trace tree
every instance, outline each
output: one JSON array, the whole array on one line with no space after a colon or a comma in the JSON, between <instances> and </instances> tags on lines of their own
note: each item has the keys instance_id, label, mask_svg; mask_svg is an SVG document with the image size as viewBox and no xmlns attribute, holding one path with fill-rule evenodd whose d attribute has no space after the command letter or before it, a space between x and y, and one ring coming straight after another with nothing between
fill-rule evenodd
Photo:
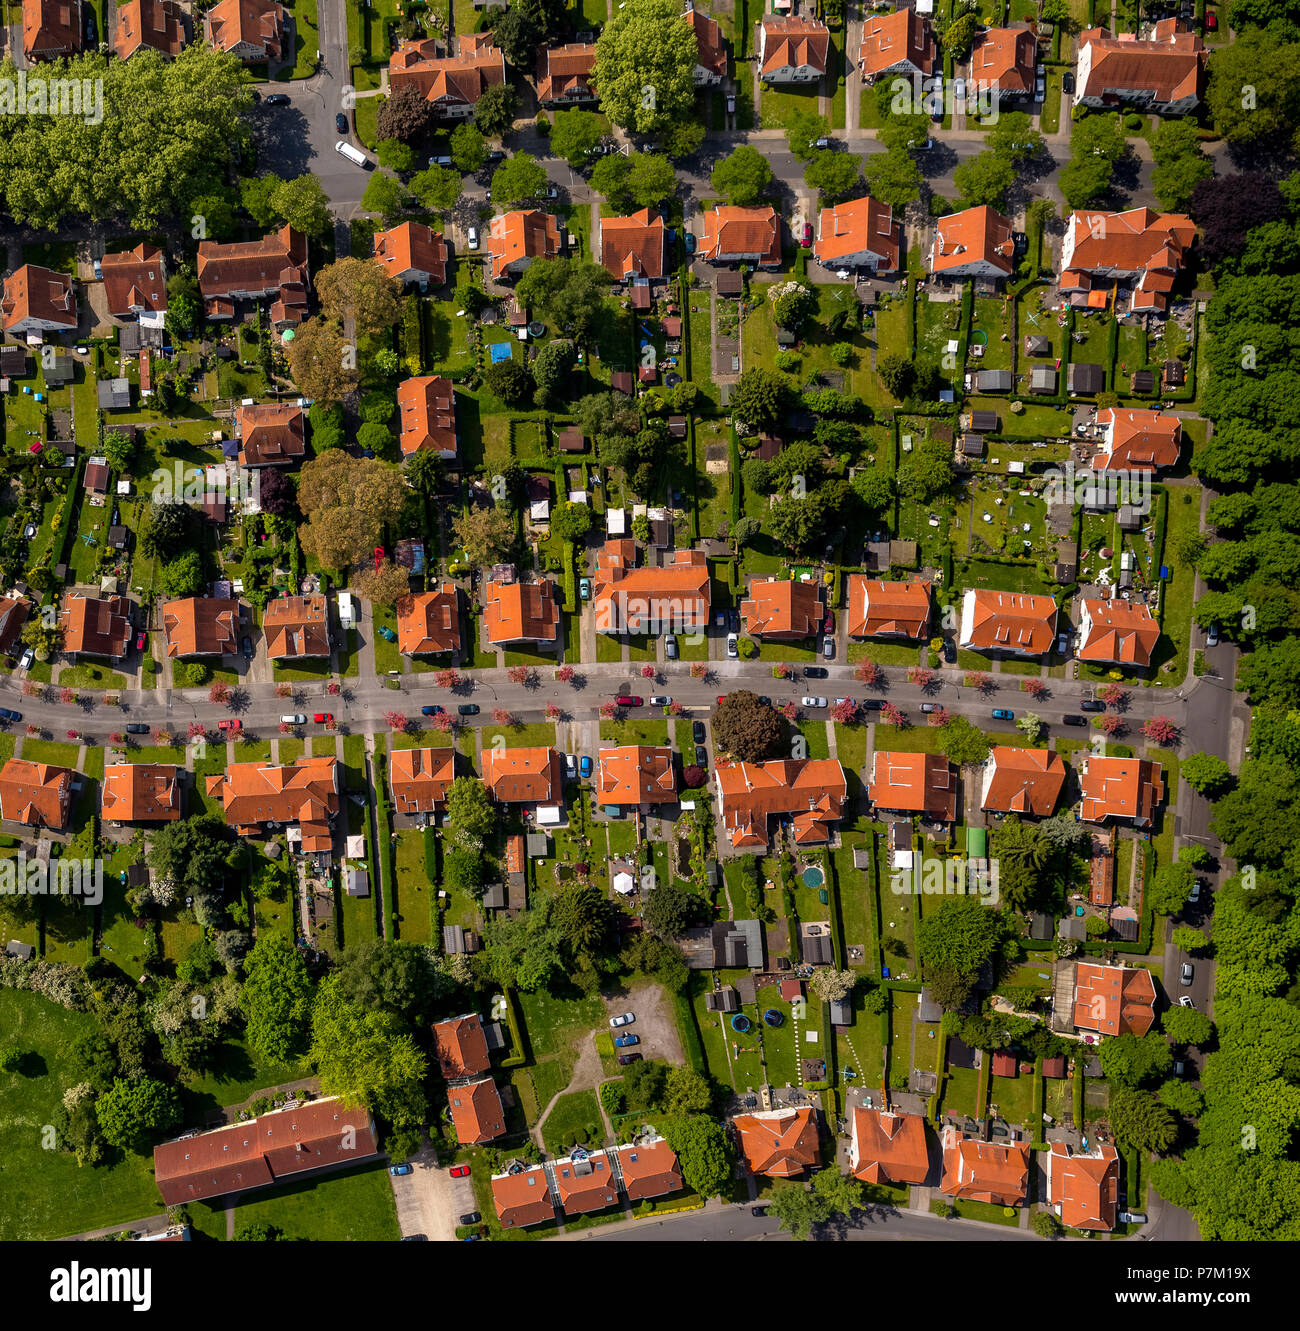
<instances>
[{"instance_id":1,"label":"tree","mask_svg":"<svg viewBox=\"0 0 1300 1331\"><path fill-rule=\"evenodd\" d=\"M245 979L240 994L240 1005L246 1019L248 1042L267 1060L283 1064L299 1056L303 1049L311 1005L312 988L302 955L281 933L267 933L260 936L245 962Z\"/></svg>"},{"instance_id":2,"label":"tree","mask_svg":"<svg viewBox=\"0 0 1300 1331\"><path fill-rule=\"evenodd\" d=\"M398 467L377 459L354 458L341 450L332 450L305 463L299 473L298 502L308 521L298 529L303 550L314 557L326 568L344 570L362 562L379 543L384 527L400 518L408 493Z\"/></svg>"},{"instance_id":3,"label":"tree","mask_svg":"<svg viewBox=\"0 0 1300 1331\"><path fill-rule=\"evenodd\" d=\"M788 116L785 125L787 144L792 155L805 164L813 160L819 151L818 141L830 137L830 126L826 118L808 110L796 110Z\"/></svg>"},{"instance_id":4,"label":"tree","mask_svg":"<svg viewBox=\"0 0 1300 1331\"><path fill-rule=\"evenodd\" d=\"M1300 49L1293 16L1291 24L1267 29L1249 29L1236 33L1236 40L1214 51L1209 60L1204 104L1217 131L1235 148L1272 143L1291 146L1300 117Z\"/></svg>"},{"instance_id":5,"label":"tree","mask_svg":"<svg viewBox=\"0 0 1300 1331\"><path fill-rule=\"evenodd\" d=\"M1162 119L1151 139L1152 153L1155 163L1152 175L1152 187L1165 211L1186 211L1196 186L1214 173L1213 165L1202 150L1195 122L1184 119Z\"/></svg>"},{"instance_id":6,"label":"tree","mask_svg":"<svg viewBox=\"0 0 1300 1331\"><path fill-rule=\"evenodd\" d=\"M732 390L730 403L734 416L749 425L760 429L778 424L792 405L792 396L789 381L777 372L758 368L752 368L743 372Z\"/></svg>"},{"instance_id":7,"label":"tree","mask_svg":"<svg viewBox=\"0 0 1300 1331\"><path fill-rule=\"evenodd\" d=\"M1100 1047L1099 1056L1105 1077L1116 1087L1135 1088L1163 1078L1172 1066L1172 1053L1167 1042L1154 1033L1140 1037L1126 1032L1103 1041Z\"/></svg>"},{"instance_id":8,"label":"tree","mask_svg":"<svg viewBox=\"0 0 1300 1331\"><path fill-rule=\"evenodd\" d=\"M770 187L773 177L770 165L760 151L751 145L741 144L715 166L711 174L711 185L730 205L749 206L757 203Z\"/></svg>"},{"instance_id":9,"label":"tree","mask_svg":"<svg viewBox=\"0 0 1300 1331\"><path fill-rule=\"evenodd\" d=\"M166 596L172 598L183 598L197 596L205 584L202 556L197 549L189 549L163 564L158 572L157 579L159 590Z\"/></svg>"},{"instance_id":10,"label":"tree","mask_svg":"<svg viewBox=\"0 0 1300 1331\"><path fill-rule=\"evenodd\" d=\"M713 739L718 750L740 761L755 762L774 756L786 739L786 727L780 716L769 704L760 702L756 695L746 690L736 690L726 695L713 713Z\"/></svg>"},{"instance_id":11,"label":"tree","mask_svg":"<svg viewBox=\"0 0 1300 1331\"><path fill-rule=\"evenodd\" d=\"M193 217L201 218L206 229L206 238L220 242L229 242L235 234L236 222L234 205L229 197L224 194L215 193L191 200L190 207Z\"/></svg>"},{"instance_id":12,"label":"tree","mask_svg":"<svg viewBox=\"0 0 1300 1331\"><path fill-rule=\"evenodd\" d=\"M1031 1218L1031 1227L1034 1233L1045 1239L1052 1239L1059 1238L1064 1231L1060 1221L1055 1214L1050 1211L1044 1210L1035 1212Z\"/></svg>"},{"instance_id":13,"label":"tree","mask_svg":"<svg viewBox=\"0 0 1300 1331\"><path fill-rule=\"evenodd\" d=\"M1017 178L1016 164L1008 155L991 150L987 150L957 165L953 173L953 183L960 193L966 207L989 206L1000 208L1004 206L1005 195Z\"/></svg>"},{"instance_id":14,"label":"tree","mask_svg":"<svg viewBox=\"0 0 1300 1331\"><path fill-rule=\"evenodd\" d=\"M611 279L603 266L582 260L562 258L534 262L517 282L516 295L520 305L532 307L562 335L571 339L581 347L590 349L610 333L611 316L606 294Z\"/></svg>"},{"instance_id":15,"label":"tree","mask_svg":"<svg viewBox=\"0 0 1300 1331\"><path fill-rule=\"evenodd\" d=\"M951 55L955 61L962 61L970 53L975 37L979 31L979 15L971 9L955 17L942 29L939 35L942 49L945 55Z\"/></svg>"},{"instance_id":16,"label":"tree","mask_svg":"<svg viewBox=\"0 0 1300 1331\"><path fill-rule=\"evenodd\" d=\"M681 12L675 0L629 0L624 8L615 10L598 38L594 80L600 91L602 110L614 124L639 135L662 132L695 116L694 73L699 53L694 30L681 21Z\"/></svg>"},{"instance_id":17,"label":"tree","mask_svg":"<svg viewBox=\"0 0 1300 1331\"><path fill-rule=\"evenodd\" d=\"M508 405L520 406L531 403L536 392L536 382L532 373L526 364L512 359L491 365L485 375L487 385L495 395Z\"/></svg>"},{"instance_id":18,"label":"tree","mask_svg":"<svg viewBox=\"0 0 1300 1331\"><path fill-rule=\"evenodd\" d=\"M452 527L457 544L464 550L466 560L470 565L480 567L490 565L507 555L513 546L515 533L514 526L506 512L498 508L474 508L453 520Z\"/></svg>"},{"instance_id":19,"label":"tree","mask_svg":"<svg viewBox=\"0 0 1300 1331\"><path fill-rule=\"evenodd\" d=\"M1041 155L1045 147L1045 141L1040 133L1033 129L1031 116L1025 112L1009 112L1003 111L986 135L986 143L991 151L1018 166Z\"/></svg>"},{"instance_id":20,"label":"tree","mask_svg":"<svg viewBox=\"0 0 1300 1331\"><path fill-rule=\"evenodd\" d=\"M877 368L883 383L894 398L901 401L909 396L915 381L916 370L911 358L896 352L884 354L878 361Z\"/></svg>"},{"instance_id":21,"label":"tree","mask_svg":"<svg viewBox=\"0 0 1300 1331\"><path fill-rule=\"evenodd\" d=\"M899 494L925 503L951 490L953 483L951 452L936 439L926 438L905 457L898 470L896 481Z\"/></svg>"},{"instance_id":22,"label":"tree","mask_svg":"<svg viewBox=\"0 0 1300 1331\"><path fill-rule=\"evenodd\" d=\"M404 143L409 143L419 139L428 132L432 124L433 108L419 89L410 85L390 89L389 96L380 103L376 129L379 140L393 139Z\"/></svg>"},{"instance_id":23,"label":"tree","mask_svg":"<svg viewBox=\"0 0 1300 1331\"><path fill-rule=\"evenodd\" d=\"M813 972L809 981L810 987L820 1000L826 1003L842 1002L851 994L858 978L854 971L839 971L829 967L817 967Z\"/></svg>"},{"instance_id":24,"label":"tree","mask_svg":"<svg viewBox=\"0 0 1300 1331\"><path fill-rule=\"evenodd\" d=\"M576 364L576 352L574 344L564 339L553 339L542 347L531 366L536 387L534 400L538 406L547 407L566 399L570 376Z\"/></svg>"},{"instance_id":25,"label":"tree","mask_svg":"<svg viewBox=\"0 0 1300 1331\"><path fill-rule=\"evenodd\" d=\"M964 990L958 1001L944 1006L960 1006L983 966L996 955L1004 935L1004 925L1000 914L982 905L978 898L967 896L944 900L935 912L923 916L917 935L917 954L929 973L948 977L954 990Z\"/></svg>"},{"instance_id":26,"label":"tree","mask_svg":"<svg viewBox=\"0 0 1300 1331\"><path fill-rule=\"evenodd\" d=\"M359 336L373 335L393 326L401 314L402 286L373 260L347 256L317 271L315 285L323 317L343 323L350 318L355 320Z\"/></svg>"},{"instance_id":27,"label":"tree","mask_svg":"<svg viewBox=\"0 0 1300 1331\"><path fill-rule=\"evenodd\" d=\"M1026 736L1027 740L1032 744L1038 739L1042 732L1044 725L1041 717L1033 713L1024 713L1017 718L1016 723L1017 729Z\"/></svg>"},{"instance_id":28,"label":"tree","mask_svg":"<svg viewBox=\"0 0 1300 1331\"><path fill-rule=\"evenodd\" d=\"M487 160L488 150L485 138L479 127L470 121L463 121L453 129L450 138L449 154L457 171L463 174L474 174L483 168Z\"/></svg>"},{"instance_id":29,"label":"tree","mask_svg":"<svg viewBox=\"0 0 1300 1331\"><path fill-rule=\"evenodd\" d=\"M1177 926L1171 932L1171 940L1174 946L1190 953L1195 953L1203 951L1208 947L1208 939L1203 931L1189 926Z\"/></svg>"},{"instance_id":30,"label":"tree","mask_svg":"<svg viewBox=\"0 0 1300 1331\"><path fill-rule=\"evenodd\" d=\"M337 321L322 317L305 320L295 331L295 337L287 346L286 353L291 377L298 390L318 405L327 406L337 403L356 389L359 382L355 346L345 340L341 327Z\"/></svg>"},{"instance_id":31,"label":"tree","mask_svg":"<svg viewBox=\"0 0 1300 1331\"><path fill-rule=\"evenodd\" d=\"M849 197L858 187L861 177L861 156L844 152L825 149L818 152L805 168L805 184L809 189L819 191L823 204L834 204Z\"/></svg>"},{"instance_id":32,"label":"tree","mask_svg":"<svg viewBox=\"0 0 1300 1331\"><path fill-rule=\"evenodd\" d=\"M724 1126L710 1118L696 1116L666 1119L661 1125L662 1134L679 1158L684 1183L701 1197L707 1199L721 1193L727 1186L732 1176L734 1161L734 1148Z\"/></svg>"},{"instance_id":33,"label":"tree","mask_svg":"<svg viewBox=\"0 0 1300 1331\"><path fill-rule=\"evenodd\" d=\"M1204 1098L1199 1090L1187 1082L1175 1078L1162 1083L1157 1092L1159 1099L1172 1113L1189 1118L1199 1117L1204 1107Z\"/></svg>"},{"instance_id":34,"label":"tree","mask_svg":"<svg viewBox=\"0 0 1300 1331\"><path fill-rule=\"evenodd\" d=\"M174 1087L148 1077L130 1079L116 1078L108 1089L95 1100L95 1110L101 1132L108 1143L124 1151L143 1152L150 1139L165 1133L180 1121L181 1111L179 1097Z\"/></svg>"},{"instance_id":35,"label":"tree","mask_svg":"<svg viewBox=\"0 0 1300 1331\"><path fill-rule=\"evenodd\" d=\"M569 542L581 542L591 529L593 520L590 508L584 503L563 502L556 505L552 514L550 528L552 535Z\"/></svg>"},{"instance_id":36,"label":"tree","mask_svg":"<svg viewBox=\"0 0 1300 1331\"><path fill-rule=\"evenodd\" d=\"M489 138L500 139L513 125L516 112L516 97L513 89L508 83L489 85L480 95L474 109L474 120L481 132Z\"/></svg>"},{"instance_id":37,"label":"tree","mask_svg":"<svg viewBox=\"0 0 1300 1331\"><path fill-rule=\"evenodd\" d=\"M1112 1090L1109 1101L1108 1116L1112 1130L1119 1141L1131 1147L1144 1152L1163 1153L1175 1142L1178 1132L1178 1124L1172 1113L1149 1092L1118 1087Z\"/></svg>"},{"instance_id":38,"label":"tree","mask_svg":"<svg viewBox=\"0 0 1300 1331\"><path fill-rule=\"evenodd\" d=\"M448 823L458 840L463 843L476 840L481 842L491 835L497 824L497 811L483 783L474 777L462 776L454 779L448 789L446 802Z\"/></svg>"},{"instance_id":39,"label":"tree","mask_svg":"<svg viewBox=\"0 0 1300 1331\"><path fill-rule=\"evenodd\" d=\"M585 164L594 150L602 141L606 132L606 123L603 117L595 112L582 109L573 109L557 112L550 138L551 149L555 156L562 158L573 168L578 168Z\"/></svg>"},{"instance_id":40,"label":"tree","mask_svg":"<svg viewBox=\"0 0 1300 1331\"><path fill-rule=\"evenodd\" d=\"M296 490L284 471L276 467L269 467L258 470L258 498L264 512L276 517L291 518L296 514L297 507Z\"/></svg>"},{"instance_id":41,"label":"tree","mask_svg":"<svg viewBox=\"0 0 1300 1331\"><path fill-rule=\"evenodd\" d=\"M493 42L503 53L508 63L519 69L531 68L537 51L544 43L542 30L536 19L522 6L517 3L499 15L493 28Z\"/></svg>"},{"instance_id":42,"label":"tree","mask_svg":"<svg viewBox=\"0 0 1300 1331\"><path fill-rule=\"evenodd\" d=\"M161 825L151 833L146 859L156 881L170 880L184 893L218 893L224 884L232 851L239 853L223 817L206 814Z\"/></svg>"},{"instance_id":43,"label":"tree","mask_svg":"<svg viewBox=\"0 0 1300 1331\"><path fill-rule=\"evenodd\" d=\"M386 225L393 226L410 202L410 195L397 179L390 175L377 172L371 176L362 197L361 206L367 212L378 213Z\"/></svg>"},{"instance_id":44,"label":"tree","mask_svg":"<svg viewBox=\"0 0 1300 1331\"><path fill-rule=\"evenodd\" d=\"M493 174L491 185L491 195L495 202L510 205L517 205L534 201L545 191L547 179L545 169L531 154L517 153L505 161Z\"/></svg>"},{"instance_id":45,"label":"tree","mask_svg":"<svg viewBox=\"0 0 1300 1331\"><path fill-rule=\"evenodd\" d=\"M813 1227L828 1221L834 1212L830 1202L802 1181L778 1180L773 1186L768 1208L769 1214L776 1217L782 1226L797 1241L810 1239Z\"/></svg>"},{"instance_id":46,"label":"tree","mask_svg":"<svg viewBox=\"0 0 1300 1331\"><path fill-rule=\"evenodd\" d=\"M434 165L422 170L410 180L411 191L424 207L433 212L443 214L451 212L460 198L463 190L463 179L459 171L448 167ZM460 128L473 128L463 124Z\"/></svg>"},{"instance_id":47,"label":"tree","mask_svg":"<svg viewBox=\"0 0 1300 1331\"><path fill-rule=\"evenodd\" d=\"M817 299L810 288L794 281L773 284L769 292L773 305L773 316L778 327L797 332L816 309Z\"/></svg>"},{"instance_id":48,"label":"tree","mask_svg":"<svg viewBox=\"0 0 1300 1331\"><path fill-rule=\"evenodd\" d=\"M416 492L426 497L432 497L441 487L445 477L443 461L434 450L420 450L404 459L404 470L407 482Z\"/></svg>"},{"instance_id":49,"label":"tree","mask_svg":"<svg viewBox=\"0 0 1300 1331\"><path fill-rule=\"evenodd\" d=\"M605 154L597 163L591 175L591 187L598 193L604 195L617 212L626 213L642 208L657 206L672 195L676 187L676 174L668 157L648 153L634 152L625 157L620 153Z\"/></svg>"},{"instance_id":50,"label":"tree","mask_svg":"<svg viewBox=\"0 0 1300 1331\"><path fill-rule=\"evenodd\" d=\"M410 574L408 570L389 559L383 559L378 566L365 566L352 576L350 583L352 589L363 598L379 605L393 606L410 593Z\"/></svg>"},{"instance_id":51,"label":"tree","mask_svg":"<svg viewBox=\"0 0 1300 1331\"><path fill-rule=\"evenodd\" d=\"M1183 760L1180 770L1183 777L1195 790L1207 799L1214 800L1229 790L1234 782L1230 765L1222 758L1202 752L1196 752Z\"/></svg>"},{"instance_id":52,"label":"tree","mask_svg":"<svg viewBox=\"0 0 1300 1331\"><path fill-rule=\"evenodd\" d=\"M714 1094L712 1086L707 1078L692 1068L683 1066L670 1067L666 1076L662 1104L663 1112L675 1116L685 1116L709 1113L713 1106Z\"/></svg>"},{"instance_id":53,"label":"tree","mask_svg":"<svg viewBox=\"0 0 1300 1331\"><path fill-rule=\"evenodd\" d=\"M941 750L950 761L957 766L975 765L982 763L987 759L990 748L987 738L964 715L951 718L942 728Z\"/></svg>"},{"instance_id":54,"label":"tree","mask_svg":"<svg viewBox=\"0 0 1300 1331\"><path fill-rule=\"evenodd\" d=\"M1173 1006L1164 1013L1161 1020L1163 1030L1168 1038L1176 1044L1204 1047L1213 1038L1214 1026L1207 1016L1193 1008Z\"/></svg>"},{"instance_id":55,"label":"tree","mask_svg":"<svg viewBox=\"0 0 1300 1331\"><path fill-rule=\"evenodd\" d=\"M185 549L193 534L194 514L188 505L178 502L155 502L149 504L140 538L141 548L148 556L166 559L173 557Z\"/></svg>"},{"instance_id":56,"label":"tree","mask_svg":"<svg viewBox=\"0 0 1300 1331\"><path fill-rule=\"evenodd\" d=\"M1155 912L1166 915L1175 915L1185 907L1195 880L1195 874L1191 866L1184 863L1174 863L1160 866L1152 877L1146 896L1146 902Z\"/></svg>"},{"instance_id":57,"label":"tree","mask_svg":"<svg viewBox=\"0 0 1300 1331\"><path fill-rule=\"evenodd\" d=\"M435 1003L451 989L451 982L428 950L417 944L374 938L346 947L335 975L342 997L366 1009L383 1011L413 1023L421 1023L427 1020Z\"/></svg>"},{"instance_id":58,"label":"tree","mask_svg":"<svg viewBox=\"0 0 1300 1331\"><path fill-rule=\"evenodd\" d=\"M920 195L920 172L912 156L901 144L896 143L884 153L871 154L866 157L862 172L869 194L888 205L897 212L901 212Z\"/></svg>"}]
</instances>

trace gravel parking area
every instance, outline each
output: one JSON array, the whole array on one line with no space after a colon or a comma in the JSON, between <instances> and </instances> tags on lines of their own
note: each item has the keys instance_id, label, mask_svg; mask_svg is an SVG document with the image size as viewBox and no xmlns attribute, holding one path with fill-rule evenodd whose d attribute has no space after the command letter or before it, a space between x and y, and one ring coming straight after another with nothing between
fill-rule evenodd
<instances>
[{"instance_id":1,"label":"gravel parking area","mask_svg":"<svg viewBox=\"0 0 1300 1331\"><path fill-rule=\"evenodd\" d=\"M684 1061L682 1046L670 1004L660 985L645 983L619 996L605 999L608 1017L612 1017L630 1011L636 1014L636 1021L630 1026L611 1032L616 1035L636 1033L641 1041L635 1048L618 1052L641 1052L646 1059L659 1059L673 1065L681 1065Z\"/></svg>"}]
</instances>

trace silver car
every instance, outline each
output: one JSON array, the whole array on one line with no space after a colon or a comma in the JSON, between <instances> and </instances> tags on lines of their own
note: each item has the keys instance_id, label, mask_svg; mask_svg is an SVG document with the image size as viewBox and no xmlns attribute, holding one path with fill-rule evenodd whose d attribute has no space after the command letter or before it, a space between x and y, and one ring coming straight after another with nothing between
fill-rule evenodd
<instances>
[{"instance_id":1,"label":"silver car","mask_svg":"<svg viewBox=\"0 0 1300 1331\"><path fill-rule=\"evenodd\" d=\"M815 709L822 709L827 707L827 699L824 697L812 696L801 697L801 705L808 708Z\"/></svg>"}]
</instances>

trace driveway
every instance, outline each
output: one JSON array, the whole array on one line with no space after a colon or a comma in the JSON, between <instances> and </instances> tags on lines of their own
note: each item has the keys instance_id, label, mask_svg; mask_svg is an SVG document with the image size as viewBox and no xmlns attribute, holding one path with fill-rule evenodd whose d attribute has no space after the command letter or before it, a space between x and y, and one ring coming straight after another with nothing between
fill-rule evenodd
<instances>
[{"instance_id":1,"label":"driveway","mask_svg":"<svg viewBox=\"0 0 1300 1331\"><path fill-rule=\"evenodd\" d=\"M426 1146L410 1160L414 1173L400 1177L390 1175L402 1236L424 1234L431 1241L454 1241L459 1216L476 1209L471 1177L451 1178L448 1168L439 1168L436 1163L436 1154L431 1146Z\"/></svg>"},{"instance_id":2,"label":"driveway","mask_svg":"<svg viewBox=\"0 0 1300 1331\"><path fill-rule=\"evenodd\" d=\"M635 1048L620 1052L641 1052L646 1060L659 1059L675 1066L681 1066L685 1060L675 1021L661 986L651 983L642 983L624 994L604 999L608 1016L612 1017L630 1011L635 1013L636 1021L629 1027L620 1028L612 1033L616 1035L635 1033L641 1041Z\"/></svg>"}]
</instances>

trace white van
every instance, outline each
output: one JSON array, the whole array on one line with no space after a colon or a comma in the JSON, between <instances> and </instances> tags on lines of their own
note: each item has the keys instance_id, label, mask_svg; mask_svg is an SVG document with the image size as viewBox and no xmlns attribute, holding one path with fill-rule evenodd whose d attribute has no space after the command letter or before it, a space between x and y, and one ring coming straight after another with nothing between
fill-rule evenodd
<instances>
[{"instance_id":1,"label":"white van","mask_svg":"<svg viewBox=\"0 0 1300 1331\"><path fill-rule=\"evenodd\" d=\"M342 141L337 141L335 147L336 151L355 164L364 168L369 168L373 165L368 158L359 150L349 143Z\"/></svg>"},{"instance_id":2,"label":"white van","mask_svg":"<svg viewBox=\"0 0 1300 1331\"><path fill-rule=\"evenodd\" d=\"M285 714L281 716L281 724L292 726L306 725L307 717L303 714Z\"/></svg>"}]
</instances>

